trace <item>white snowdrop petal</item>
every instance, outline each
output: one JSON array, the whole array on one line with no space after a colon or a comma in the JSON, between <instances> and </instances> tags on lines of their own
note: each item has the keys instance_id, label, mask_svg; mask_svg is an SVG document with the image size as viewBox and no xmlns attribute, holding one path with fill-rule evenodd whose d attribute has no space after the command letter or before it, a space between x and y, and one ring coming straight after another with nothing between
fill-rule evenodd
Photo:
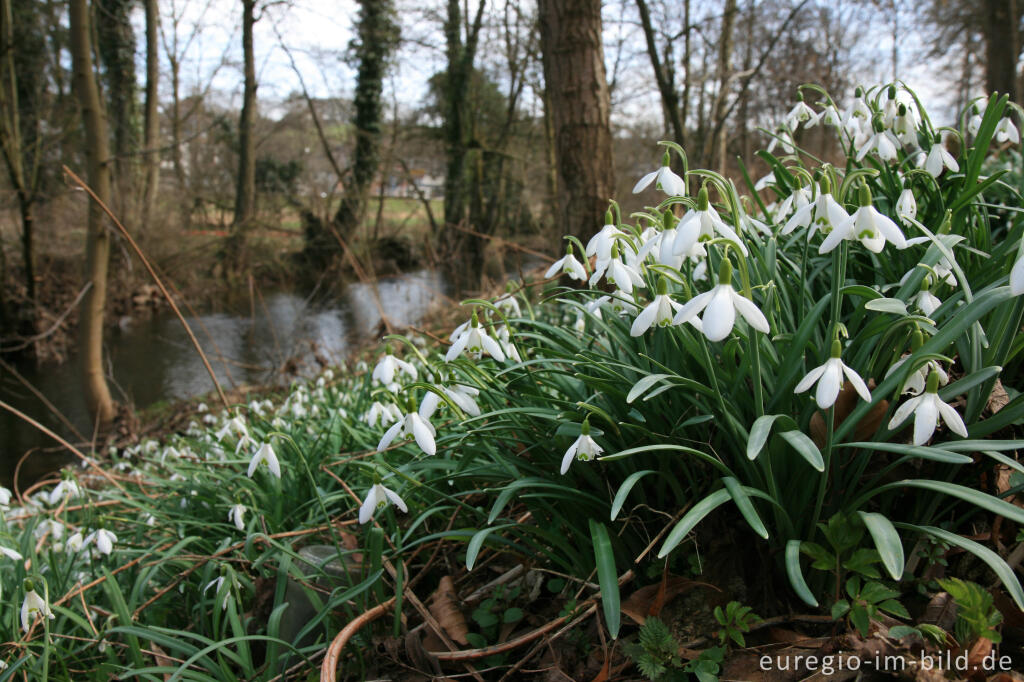
<instances>
[{"instance_id":1,"label":"white snowdrop petal","mask_svg":"<svg viewBox=\"0 0 1024 682\"><path fill-rule=\"evenodd\" d=\"M716 342L725 339L729 334L734 326L736 309L730 294L732 290L731 285L717 285L702 317L703 332L708 339Z\"/></svg>"},{"instance_id":2,"label":"white snowdrop petal","mask_svg":"<svg viewBox=\"0 0 1024 682\"><path fill-rule=\"evenodd\" d=\"M926 393L918 405L914 412L914 428L913 443L916 445L924 445L932 435L937 425L938 414L938 409L936 403L938 400L937 395L932 393Z\"/></svg>"}]
</instances>

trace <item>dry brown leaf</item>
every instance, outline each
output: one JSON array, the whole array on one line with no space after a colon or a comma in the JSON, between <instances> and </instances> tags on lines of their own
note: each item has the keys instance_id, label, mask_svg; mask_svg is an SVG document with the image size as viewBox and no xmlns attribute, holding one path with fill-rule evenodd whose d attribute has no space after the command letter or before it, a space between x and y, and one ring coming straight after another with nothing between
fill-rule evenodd
<instances>
[{"instance_id":1,"label":"dry brown leaf","mask_svg":"<svg viewBox=\"0 0 1024 682\"><path fill-rule=\"evenodd\" d=\"M945 592L939 592L931 598L925 610L921 621L938 626L947 632L952 630L955 623L957 608L955 602L949 594Z\"/></svg>"},{"instance_id":2,"label":"dry brown leaf","mask_svg":"<svg viewBox=\"0 0 1024 682\"><path fill-rule=\"evenodd\" d=\"M670 575L659 583L640 588L631 594L621 605L621 611L639 625L643 625L647 617L654 615L666 604L678 595L695 587L701 587L717 589L712 585L677 576ZM663 595L659 606L659 592Z\"/></svg>"},{"instance_id":3,"label":"dry brown leaf","mask_svg":"<svg viewBox=\"0 0 1024 682\"><path fill-rule=\"evenodd\" d=\"M429 611L434 617L452 640L462 645L469 645L467 635L469 631L466 620L458 605L458 599L452 578L448 576L443 576L440 581L438 587L430 598Z\"/></svg>"},{"instance_id":4,"label":"dry brown leaf","mask_svg":"<svg viewBox=\"0 0 1024 682\"><path fill-rule=\"evenodd\" d=\"M1004 493L1015 486L1011 481L1011 477L1016 470L1009 466L1002 464L995 465L996 478L995 482L996 492L1002 498ZM1016 495L1012 495L1008 497L1004 497L1005 500L1020 507L1024 507L1024 502Z\"/></svg>"},{"instance_id":5,"label":"dry brown leaf","mask_svg":"<svg viewBox=\"0 0 1024 682\"><path fill-rule=\"evenodd\" d=\"M985 676L982 670L982 661L993 651L993 643L990 639L983 637L979 637L971 647L968 652L968 666L972 672L971 677L979 677L983 680Z\"/></svg>"},{"instance_id":6,"label":"dry brown leaf","mask_svg":"<svg viewBox=\"0 0 1024 682\"><path fill-rule=\"evenodd\" d=\"M179 663L167 657L166 652L154 642L151 644L154 658L157 666L164 667L177 668ZM163 676L164 680L170 680L172 676L168 673L164 673Z\"/></svg>"},{"instance_id":7,"label":"dry brown leaf","mask_svg":"<svg viewBox=\"0 0 1024 682\"><path fill-rule=\"evenodd\" d=\"M871 409L857 424L855 430L855 438L860 441L871 440L872 436L880 429L882 421L886 414L890 403L886 400L882 400ZM842 424L845 420L856 407L859 399L858 395L851 382L846 382L843 387L834 405L836 425ZM819 448L824 448L827 434L823 411L816 411L812 416L810 423L810 430L812 439ZM870 389L875 389L874 380L868 382Z\"/></svg>"},{"instance_id":8,"label":"dry brown leaf","mask_svg":"<svg viewBox=\"0 0 1024 682\"><path fill-rule=\"evenodd\" d=\"M997 413L1011 401L1005 389L1001 383L1000 379L997 378L989 397L987 405L989 410L994 414Z\"/></svg>"}]
</instances>

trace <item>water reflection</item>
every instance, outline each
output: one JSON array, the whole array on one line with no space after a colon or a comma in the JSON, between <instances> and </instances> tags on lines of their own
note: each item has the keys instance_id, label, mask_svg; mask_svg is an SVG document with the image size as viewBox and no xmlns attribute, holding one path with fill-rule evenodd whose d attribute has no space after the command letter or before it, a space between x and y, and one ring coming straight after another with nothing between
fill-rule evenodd
<instances>
[{"instance_id":1,"label":"water reflection","mask_svg":"<svg viewBox=\"0 0 1024 682\"><path fill-rule=\"evenodd\" d=\"M341 364L356 342L378 333L384 313L392 324L399 327L417 323L435 302L447 295L448 289L440 273L424 270L380 281L376 286L358 283L348 285L336 301L315 302L293 292L274 292L259 298L245 311L225 311L186 317L221 383L225 387L270 383L316 372L322 363ZM202 362L177 319L169 312L109 333L107 354L114 374L111 387L116 399L143 408L163 400L186 399L215 390ZM76 356L61 366L23 366L16 369L86 436L93 432L80 387L81 366ZM28 450L52 447L50 440L6 411L0 414L0 478L8 485L17 460ZM12 376L0 368L0 397L66 437L77 440L46 407Z\"/></svg>"}]
</instances>

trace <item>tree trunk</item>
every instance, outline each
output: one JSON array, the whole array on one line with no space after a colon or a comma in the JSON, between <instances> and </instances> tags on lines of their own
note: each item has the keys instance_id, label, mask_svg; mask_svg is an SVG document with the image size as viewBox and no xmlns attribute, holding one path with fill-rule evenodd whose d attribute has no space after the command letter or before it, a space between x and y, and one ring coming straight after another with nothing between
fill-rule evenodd
<instances>
[{"instance_id":1,"label":"tree trunk","mask_svg":"<svg viewBox=\"0 0 1024 682\"><path fill-rule=\"evenodd\" d=\"M130 13L135 0L94 0L94 11L95 29L98 42L97 49L103 70L107 108L113 143L113 183L117 189L113 197L115 210L126 220L134 222L132 211L138 203L131 199L136 196L135 190L133 156L138 148L138 137L136 128L137 112L135 57L136 40L130 18Z\"/></svg>"},{"instance_id":2,"label":"tree trunk","mask_svg":"<svg viewBox=\"0 0 1024 682\"><path fill-rule=\"evenodd\" d=\"M713 104L713 112L711 119L713 148L707 158L709 162L713 161L712 167L722 173L726 171L727 128L724 120L727 115L726 103L732 68L732 58L735 22L737 11L737 0L725 0L721 31L718 42L719 51L717 68L719 84L717 94Z\"/></svg>"},{"instance_id":3,"label":"tree trunk","mask_svg":"<svg viewBox=\"0 0 1024 682\"><path fill-rule=\"evenodd\" d=\"M600 229L614 186L610 121L610 99L604 64L600 0L540 0L538 4L544 73L556 137L561 205L561 222L565 232L582 239Z\"/></svg>"},{"instance_id":4,"label":"tree trunk","mask_svg":"<svg viewBox=\"0 0 1024 682\"><path fill-rule=\"evenodd\" d=\"M368 196L373 182L379 171L381 126L383 116L382 93L389 57L398 41L398 27L395 22L393 3L389 0L362 0L357 39L354 43L355 53L359 63L354 103L355 109L353 121L356 139L351 176L345 187L344 197L333 220L339 235L346 243L364 222ZM333 235L326 234L314 243L307 245L307 252L323 266L328 261L324 256L340 253L340 247Z\"/></svg>"},{"instance_id":5,"label":"tree trunk","mask_svg":"<svg viewBox=\"0 0 1024 682\"><path fill-rule=\"evenodd\" d=\"M86 253L87 277L91 285L84 298L79 322L80 350L83 359L84 383L86 402L94 419L102 427L108 426L114 416L114 406L105 378L102 359L104 310L106 295L110 242L102 209L94 202L89 202ZM80 105L84 125L89 184L100 200L106 203L111 198L110 158L107 127L92 62L89 11L86 0L69 0L70 38L74 86Z\"/></svg>"},{"instance_id":6,"label":"tree trunk","mask_svg":"<svg viewBox=\"0 0 1024 682\"><path fill-rule=\"evenodd\" d=\"M684 128L679 106L679 96L675 86L672 67L670 61L671 57L667 54L664 65L660 59L655 34L646 0L636 0L637 5L646 42L648 54L651 62L666 118L670 125L673 137L678 144L683 145L685 140Z\"/></svg>"},{"instance_id":7,"label":"tree trunk","mask_svg":"<svg viewBox=\"0 0 1024 682\"><path fill-rule=\"evenodd\" d=\"M160 166L159 147L158 81L159 77L158 32L159 15L156 0L145 0L146 46L146 76L144 122L144 155L143 174L144 190L142 210L142 225L147 228L154 213L154 208L158 191Z\"/></svg>"},{"instance_id":8,"label":"tree trunk","mask_svg":"<svg viewBox=\"0 0 1024 682\"><path fill-rule=\"evenodd\" d=\"M257 103L253 40L256 0L242 0L243 10L243 33L244 79L243 102L239 123L238 138L238 166L234 214L232 224L232 233L229 239L227 259L230 269L238 268L244 250L245 234L255 214L255 142L253 132Z\"/></svg>"},{"instance_id":9,"label":"tree trunk","mask_svg":"<svg viewBox=\"0 0 1024 682\"><path fill-rule=\"evenodd\" d=\"M1019 102L1016 68L1020 48L1016 27L1021 18L1017 6L1020 0L982 0L983 21L986 53L986 88L989 93L997 92L1009 95L1010 101Z\"/></svg>"}]
</instances>

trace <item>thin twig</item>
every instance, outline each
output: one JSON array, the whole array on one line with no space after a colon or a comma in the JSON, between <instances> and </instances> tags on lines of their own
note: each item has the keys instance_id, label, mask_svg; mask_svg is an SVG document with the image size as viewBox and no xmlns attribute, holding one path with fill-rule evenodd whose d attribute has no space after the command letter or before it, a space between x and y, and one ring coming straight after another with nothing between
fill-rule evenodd
<instances>
[{"instance_id":1,"label":"thin twig","mask_svg":"<svg viewBox=\"0 0 1024 682\"><path fill-rule=\"evenodd\" d=\"M397 600L393 597L384 603L380 604L365 612L350 622L335 636L327 650L324 661L321 666L321 682L335 682L339 657L342 650L352 636L365 625L384 614Z\"/></svg>"},{"instance_id":2,"label":"thin twig","mask_svg":"<svg viewBox=\"0 0 1024 682\"><path fill-rule=\"evenodd\" d=\"M0 349L0 352L5 353L13 352L21 350L53 334L62 324L64 320L78 305L84 296L92 286L92 281L88 281L83 287L72 302L56 319L49 329L41 333L25 339L21 344Z\"/></svg>"},{"instance_id":3,"label":"thin twig","mask_svg":"<svg viewBox=\"0 0 1024 682\"><path fill-rule=\"evenodd\" d=\"M95 201L111 220L139 257L183 326L193 344L213 382L221 400L225 408L231 407L212 367L209 362L198 341L184 317L160 278L136 242L114 214L86 183L64 164L62 170Z\"/></svg>"}]
</instances>

